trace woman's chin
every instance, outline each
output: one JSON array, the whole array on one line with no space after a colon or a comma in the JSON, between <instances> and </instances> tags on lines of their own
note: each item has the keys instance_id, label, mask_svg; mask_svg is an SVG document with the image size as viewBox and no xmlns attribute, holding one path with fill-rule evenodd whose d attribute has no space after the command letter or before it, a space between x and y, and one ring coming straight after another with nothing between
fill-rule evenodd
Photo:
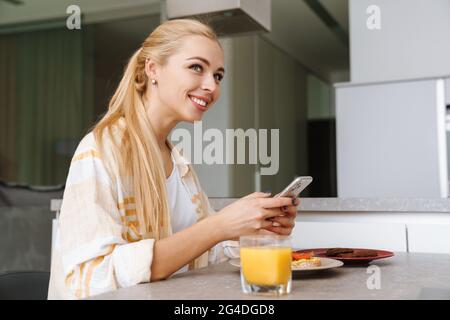
<instances>
[{"instance_id":1,"label":"woman's chin","mask_svg":"<svg viewBox=\"0 0 450 320\"><path fill-rule=\"evenodd\" d=\"M203 114L191 114L187 117L186 117L185 121L188 122L193 123L197 121L201 121L203 116Z\"/></svg>"}]
</instances>

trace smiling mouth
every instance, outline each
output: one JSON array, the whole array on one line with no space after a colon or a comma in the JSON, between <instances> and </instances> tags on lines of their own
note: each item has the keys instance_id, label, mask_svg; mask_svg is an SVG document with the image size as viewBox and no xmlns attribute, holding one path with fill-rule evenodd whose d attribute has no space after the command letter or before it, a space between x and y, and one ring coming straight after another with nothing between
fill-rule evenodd
<instances>
[{"instance_id":1,"label":"smiling mouth","mask_svg":"<svg viewBox=\"0 0 450 320\"><path fill-rule=\"evenodd\" d=\"M189 95L188 95L190 100L194 103L194 105L203 111L206 110L209 103L206 100L202 99Z\"/></svg>"}]
</instances>

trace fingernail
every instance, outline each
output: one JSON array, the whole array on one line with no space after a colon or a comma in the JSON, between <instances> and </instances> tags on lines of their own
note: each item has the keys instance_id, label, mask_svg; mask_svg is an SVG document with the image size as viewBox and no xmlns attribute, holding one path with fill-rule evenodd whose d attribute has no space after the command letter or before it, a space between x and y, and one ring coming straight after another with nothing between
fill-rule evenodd
<instances>
[{"instance_id":1,"label":"fingernail","mask_svg":"<svg viewBox=\"0 0 450 320\"><path fill-rule=\"evenodd\" d=\"M281 224L277 222L273 222L272 224L274 227L278 227L282 225Z\"/></svg>"}]
</instances>

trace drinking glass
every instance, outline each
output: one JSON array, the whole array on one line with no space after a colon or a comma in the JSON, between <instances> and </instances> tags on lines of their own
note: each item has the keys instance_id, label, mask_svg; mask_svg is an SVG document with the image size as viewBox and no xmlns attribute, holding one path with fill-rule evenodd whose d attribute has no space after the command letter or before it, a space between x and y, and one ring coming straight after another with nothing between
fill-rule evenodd
<instances>
[{"instance_id":1,"label":"drinking glass","mask_svg":"<svg viewBox=\"0 0 450 320\"><path fill-rule=\"evenodd\" d=\"M244 293L259 295L277 296L287 294L291 292L291 283L292 279L291 264L292 257L291 238L287 236L271 235L249 235L240 237L241 282Z\"/></svg>"}]
</instances>

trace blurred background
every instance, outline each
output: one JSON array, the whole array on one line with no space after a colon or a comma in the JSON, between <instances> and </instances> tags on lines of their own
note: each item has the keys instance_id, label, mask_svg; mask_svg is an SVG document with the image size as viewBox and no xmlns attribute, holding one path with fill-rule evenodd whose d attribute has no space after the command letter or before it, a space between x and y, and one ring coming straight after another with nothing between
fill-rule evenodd
<instances>
[{"instance_id":1,"label":"blurred background","mask_svg":"<svg viewBox=\"0 0 450 320\"><path fill-rule=\"evenodd\" d=\"M64 184L71 157L79 141L105 111L130 56L162 19L162 4L159 0L103 1L20 0L16 1L0 1L0 104L1 110L0 177L3 181L31 185L47 186ZM223 82L223 92L220 102L204 116L203 131L209 128L233 128L280 129L279 173L273 176L260 176L258 165L196 165L203 187L211 197L238 197L257 190L281 191L296 175L312 175L316 180L306 192L311 196L336 197L335 122L332 87L335 82L349 80L348 0L301 1L277 0L270 4L271 32L240 32L239 28L232 34L220 34L225 51L227 74ZM76 3L81 10L81 29L70 30L66 27L67 7ZM212 171L219 178L212 181L206 179ZM191 124L179 126L191 129Z\"/></svg>"}]
</instances>

